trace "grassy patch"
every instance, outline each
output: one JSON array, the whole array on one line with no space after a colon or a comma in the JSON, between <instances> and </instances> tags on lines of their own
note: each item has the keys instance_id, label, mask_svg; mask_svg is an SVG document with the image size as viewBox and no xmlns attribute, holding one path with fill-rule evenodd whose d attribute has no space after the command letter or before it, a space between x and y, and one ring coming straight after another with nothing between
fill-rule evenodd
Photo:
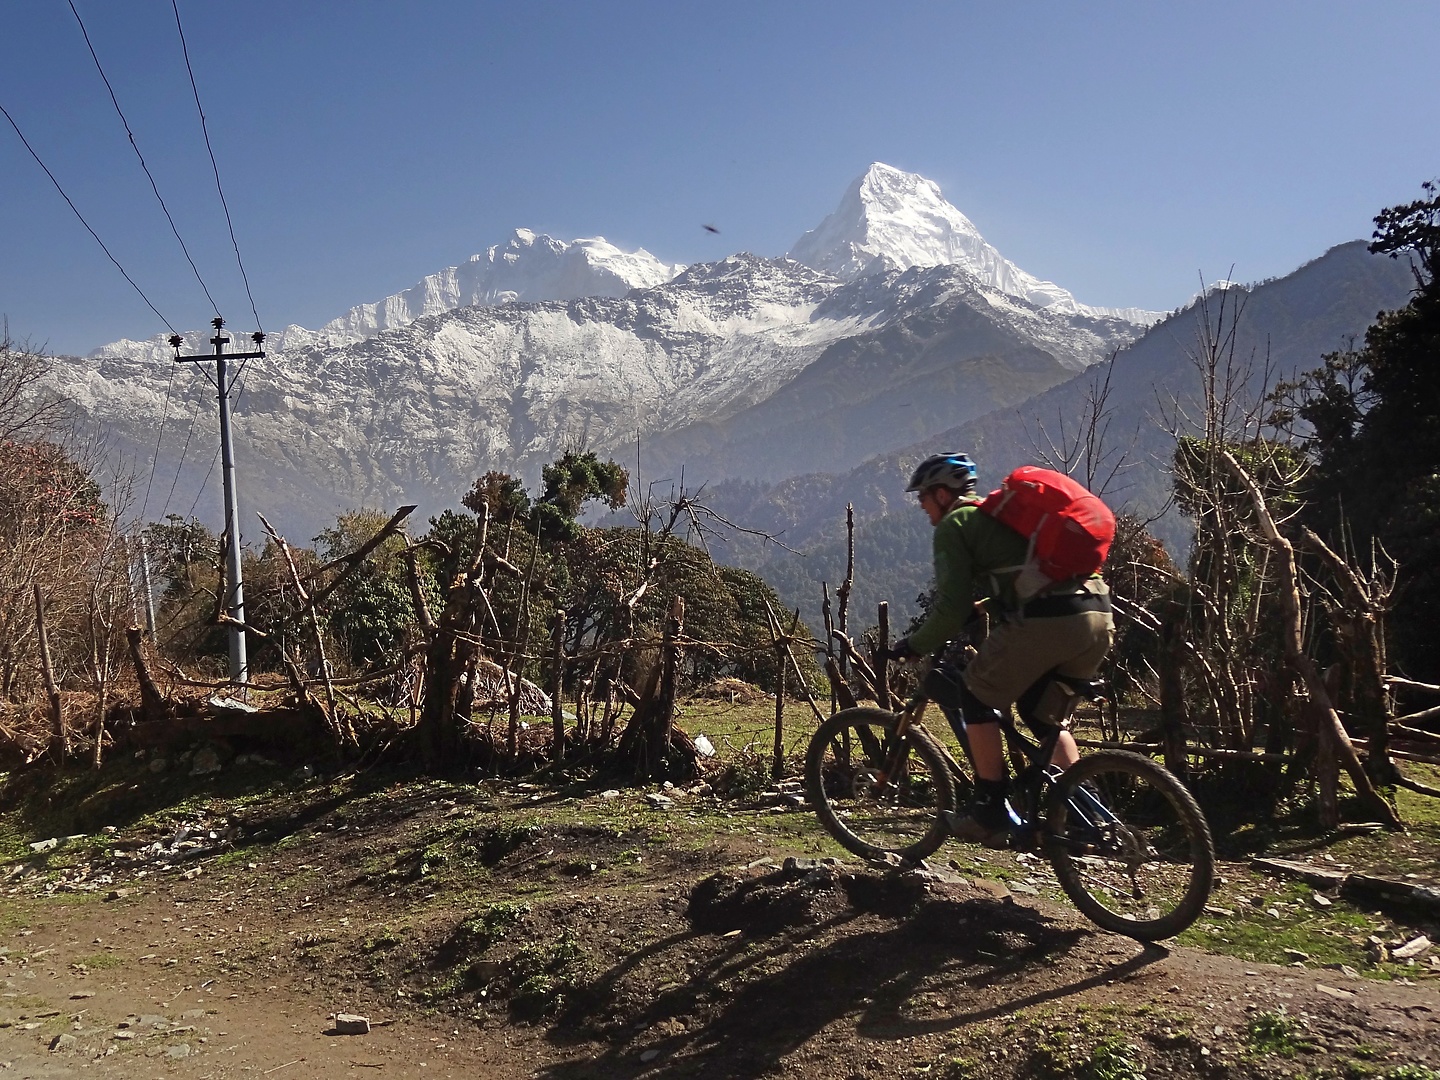
<instances>
[{"instance_id":1,"label":"grassy patch","mask_svg":"<svg viewBox=\"0 0 1440 1080\"><path fill-rule=\"evenodd\" d=\"M1116 1036L1109 1036L1092 1043L1079 1032L1054 1031L1042 1036L1032 1057L1032 1063L1038 1076L1075 1077L1079 1080L1140 1080L1146 1075L1141 1048Z\"/></svg>"},{"instance_id":2,"label":"grassy patch","mask_svg":"<svg viewBox=\"0 0 1440 1080\"><path fill-rule=\"evenodd\" d=\"M452 936L455 947L467 955L471 955L482 952L504 939L530 910L529 904L509 902L494 903L483 911L469 917L461 922Z\"/></svg>"},{"instance_id":3,"label":"grassy patch","mask_svg":"<svg viewBox=\"0 0 1440 1080\"><path fill-rule=\"evenodd\" d=\"M540 822L533 819L523 819L517 821L501 823L488 829L481 837L479 852L480 861L487 866L494 866L505 857L538 837L542 830Z\"/></svg>"},{"instance_id":4,"label":"grassy patch","mask_svg":"<svg viewBox=\"0 0 1440 1080\"><path fill-rule=\"evenodd\" d=\"M1306 1037L1303 1025L1282 1009L1277 1011L1260 1011L1251 1017L1245 1026L1245 1042L1247 1050L1255 1056L1273 1056L1290 1057L1314 1046Z\"/></svg>"},{"instance_id":5,"label":"grassy patch","mask_svg":"<svg viewBox=\"0 0 1440 1080\"><path fill-rule=\"evenodd\" d=\"M562 1006L568 994L576 987L584 969L582 962L585 954L571 931L565 930L554 940L547 942L532 942L522 947L511 960L509 967L510 999L512 1010L523 1017L536 1017L553 1013Z\"/></svg>"},{"instance_id":6,"label":"grassy patch","mask_svg":"<svg viewBox=\"0 0 1440 1080\"><path fill-rule=\"evenodd\" d=\"M1370 976L1388 978L1402 972L1400 965L1371 963L1366 950L1366 937L1385 931L1385 922L1338 899L1327 907L1316 906L1313 889L1303 884L1279 881L1246 871L1217 890L1211 897L1212 912L1205 914L1177 939L1180 943L1252 961L1285 965L1300 961L1307 966L1337 968L1343 964Z\"/></svg>"},{"instance_id":7,"label":"grassy patch","mask_svg":"<svg viewBox=\"0 0 1440 1080\"><path fill-rule=\"evenodd\" d=\"M113 952L103 951L88 955L74 962L72 966L81 967L89 971L112 969L124 967L127 961L121 956Z\"/></svg>"},{"instance_id":8,"label":"grassy patch","mask_svg":"<svg viewBox=\"0 0 1440 1080\"><path fill-rule=\"evenodd\" d=\"M1010 1040L1019 1045L1034 1040L1030 1064L1037 1075L1052 1077L1074 1077L1078 1080L1143 1080L1145 1073L1143 1049L1113 1033L1118 1019L1139 1016L1137 1010L1114 1006L1089 1007L1079 1006L1067 1025L1058 1025L1048 1009L1037 1012L1026 1026L1025 1034Z\"/></svg>"},{"instance_id":9,"label":"grassy patch","mask_svg":"<svg viewBox=\"0 0 1440 1080\"><path fill-rule=\"evenodd\" d=\"M1079 1080L1144 1080L1145 1070L1140 1048L1117 1037L1111 1037L1094 1046L1088 1056L1076 1071Z\"/></svg>"}]
</instances>

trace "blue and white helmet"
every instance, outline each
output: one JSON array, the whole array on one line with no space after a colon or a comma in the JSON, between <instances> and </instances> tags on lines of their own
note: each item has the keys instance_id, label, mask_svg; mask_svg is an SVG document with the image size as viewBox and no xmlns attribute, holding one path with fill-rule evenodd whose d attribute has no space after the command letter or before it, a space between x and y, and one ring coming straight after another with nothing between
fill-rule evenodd
<instances>
[{"instance_id":1,"label":"blue and white helmet","mask_svg":"<svg viewBox=\"0 0 1440 1080\"><path fill-rule=\"evenodd\" d=\"M906 489L907 492L921 492L933 487L945 487L959 494L972 494L975 490L978 472L976 465L967 455L960 453L945 453L928 457L917 466Z\"/></svg>"}]
</instances>

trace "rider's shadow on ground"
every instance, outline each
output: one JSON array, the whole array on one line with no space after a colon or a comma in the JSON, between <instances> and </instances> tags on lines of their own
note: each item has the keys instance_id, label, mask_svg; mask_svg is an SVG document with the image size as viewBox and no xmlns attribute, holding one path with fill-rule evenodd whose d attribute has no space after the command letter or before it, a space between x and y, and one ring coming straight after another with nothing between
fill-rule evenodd
<instances>
[{"instance_id":1,"label":"rider's shadow on ground","mask_svg":"<svg viewBox=\"0 0 1440 1080\"><path fill-rule=\"evenodd\" d=\"M1076 947L1097 937L1092 931L1057 924L1035 909L952 890L934 894L922 889L907 910L880 910L852 892L809 923L750 927L732 940L706 933L677 935L629 957L592 984L588 1005L644 996L635 983L668 968L683 976L644 1000L650 1002L598 1059L558 1064L539 1075L558 1080L633 1070L644 1054L653 1073L705 1076L760 1075L837 1022L865 1038L889 1040L956 1028L1102 985L1163 955L1163 950L1083 974ZM581 1005L551 1033L556 1042L572 1042L587 1006ZM903 897L871 897L905 906Z\"/></svg>"}]
</instances>

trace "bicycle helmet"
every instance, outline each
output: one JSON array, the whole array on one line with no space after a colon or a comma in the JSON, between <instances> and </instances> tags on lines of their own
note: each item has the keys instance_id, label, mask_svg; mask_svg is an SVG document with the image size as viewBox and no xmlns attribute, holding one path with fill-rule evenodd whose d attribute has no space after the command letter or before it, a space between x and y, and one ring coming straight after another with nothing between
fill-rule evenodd
<instances>
[{"instance_id":1,"label":"bicycle helmet","mask_svg":"<svg viewBox=\"0 0 1440 1080\"><path fill-rule=\"evenodd\" d=\"M928 457L917 466L906 489L907 492L921 492L933 487L945 487L959 494L971 494L975 491L978 471L976 465L967 455L959 453L946 453Z\"/></svg>"}]
</instances>

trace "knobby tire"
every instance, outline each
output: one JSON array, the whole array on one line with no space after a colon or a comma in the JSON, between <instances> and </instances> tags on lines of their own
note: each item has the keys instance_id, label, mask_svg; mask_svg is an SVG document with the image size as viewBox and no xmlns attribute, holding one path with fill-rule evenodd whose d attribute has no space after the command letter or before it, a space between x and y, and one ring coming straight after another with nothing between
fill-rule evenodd
<instances>
[{"instance_id":1,"label":"knobby tire","mask_svg":"<svg viewBox=\"0 0 1440 1080\"><path fill-rule=\"evenodd\" d=\"M924 730L914 726L904 736L903 768L883 786L876 781L888 757L893 749L897 714L878 709L862 707L840 711L819 726L808 747L805 772L807 796L825 830L850 852L868 860L885 860L887 854L914 863L936 851L949 835L948 821L955 804L953 784L944 754Z\"/></svg>"},{"instance_id":2,"label":"knobby tire","mask_svg":"<svg viewBox=\"0 0 1440 1080\"><path fill-rule=\"evenodd\" d=\"M1215 856L1208 823L1192 795L1173 775L1152 760L1129 751L1104 751L1084 757L1060 778L1049 795L1047 853L1062 889L1087 918L1107 930L1144 941L1161 940L1182 932L1202 913L1213 884Z\"/></svg>"}]
</instances>

